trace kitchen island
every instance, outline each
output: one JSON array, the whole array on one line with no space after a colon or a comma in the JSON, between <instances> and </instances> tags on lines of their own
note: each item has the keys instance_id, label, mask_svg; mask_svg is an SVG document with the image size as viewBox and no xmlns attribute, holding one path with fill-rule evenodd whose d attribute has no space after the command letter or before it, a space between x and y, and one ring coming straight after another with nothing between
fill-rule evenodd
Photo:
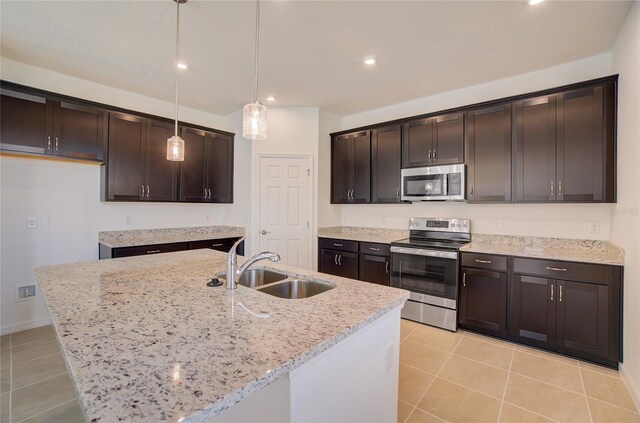
<instances>
[{"instance_id":1,"label":"kitchen island","mask_svg":"<svg viewBox=\"0 0 640 423\"><path fill-rule=\"evenodd\" d=\"M88 421L300 421L307 420L356 421L396 421L400 309L408 297L409 292L270 263L265 267L307 279L336 285L333 289L305 299L282 299L241 285L235 291L205 285L209 277L224 271L227 255L211 250L193 250L173 253L45 267L36 270L68 368Z\"/></svg>"}]
</instances>

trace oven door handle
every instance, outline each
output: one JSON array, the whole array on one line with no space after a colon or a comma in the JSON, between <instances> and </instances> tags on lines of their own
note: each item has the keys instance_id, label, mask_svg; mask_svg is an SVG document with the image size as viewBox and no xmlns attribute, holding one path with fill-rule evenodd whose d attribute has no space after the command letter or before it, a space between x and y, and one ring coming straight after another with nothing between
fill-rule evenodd
<instances>
[{"instance_id":1,"label":"oven door handle","mask_svg":"<svg viewBox=\"0 0 640 423\"><path fill-rule=\"evenodd\" d=\"M449 259L455 259L459 258L457 252L447 251L431 250L415 248L406 248L393 246L389 249L393 253L397 253L411 255L423 256L440 258Z\"/></svg>"}]
</instances>

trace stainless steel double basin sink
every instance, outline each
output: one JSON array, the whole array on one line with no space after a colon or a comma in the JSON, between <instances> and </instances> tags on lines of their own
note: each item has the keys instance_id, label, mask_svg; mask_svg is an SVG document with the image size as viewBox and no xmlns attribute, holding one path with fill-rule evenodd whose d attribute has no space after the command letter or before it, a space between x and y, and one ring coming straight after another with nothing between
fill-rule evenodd
<instances>
[{"instance_id":1,"label":"stainless steel double basin sink","mask_svg":"<svg viewBox=\"0 0 640 423\"><path fill-rule=\"evenodd\" d=\"M331 284L308 280L293 278L281 273L265 269L251 269L244 272L237 283L246 286L276 297L287 299L299 299L311 297L334 288L335 286ZM226 274L220 277L226 277Z\"/></svg>"}]
</instances>

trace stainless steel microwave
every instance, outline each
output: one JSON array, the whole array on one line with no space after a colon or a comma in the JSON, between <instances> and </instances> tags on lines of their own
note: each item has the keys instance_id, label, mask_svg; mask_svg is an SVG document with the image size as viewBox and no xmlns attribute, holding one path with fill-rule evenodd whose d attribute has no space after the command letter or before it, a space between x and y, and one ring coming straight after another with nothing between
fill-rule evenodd
<instances>
[{"instance_id":1,"label":"stainless steel microwave","mask_svg":"<svg viewBox=\"0 0 640 423\"><path fill-rule=\"evenodd\" d=\"M401 169L401 200L415 202L422 201L443 201L447 200L462 201L466 198L465 184L466 180L465 169L465 164L457 164L459 165L437 166Z\"/></svg>"}]
</instances>

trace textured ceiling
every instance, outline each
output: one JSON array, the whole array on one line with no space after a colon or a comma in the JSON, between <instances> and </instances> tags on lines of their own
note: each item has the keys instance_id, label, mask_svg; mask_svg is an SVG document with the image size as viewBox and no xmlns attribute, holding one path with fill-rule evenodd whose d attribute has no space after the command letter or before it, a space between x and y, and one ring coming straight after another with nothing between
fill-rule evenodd
<instances>
[{"instance_id":1,"label":"textured ceiling","mask_svg":"<svg viewBox=\"0 0 640 423\"><path fill-rule=\"evenodd\" d=\"M449 1L263 1L262 6L260 67L260 99L272 94L277 97L276 105L320 107L340 115L346 115L551 66L610 51L632 3L628 1L548 1L532 8L526 1ZM1 56L103 84L170 101L173 97L173 64L175 28L175 4L172 0L149 1L1 1ZM181 104L221 115L239 110L253 95L253 63L255 3L250 1L190 1L181 8L182 58L192 67L181 75ZM361 59L373 54L379 62L373 67L364 66Z\"/></svg>"}]
</instances>

